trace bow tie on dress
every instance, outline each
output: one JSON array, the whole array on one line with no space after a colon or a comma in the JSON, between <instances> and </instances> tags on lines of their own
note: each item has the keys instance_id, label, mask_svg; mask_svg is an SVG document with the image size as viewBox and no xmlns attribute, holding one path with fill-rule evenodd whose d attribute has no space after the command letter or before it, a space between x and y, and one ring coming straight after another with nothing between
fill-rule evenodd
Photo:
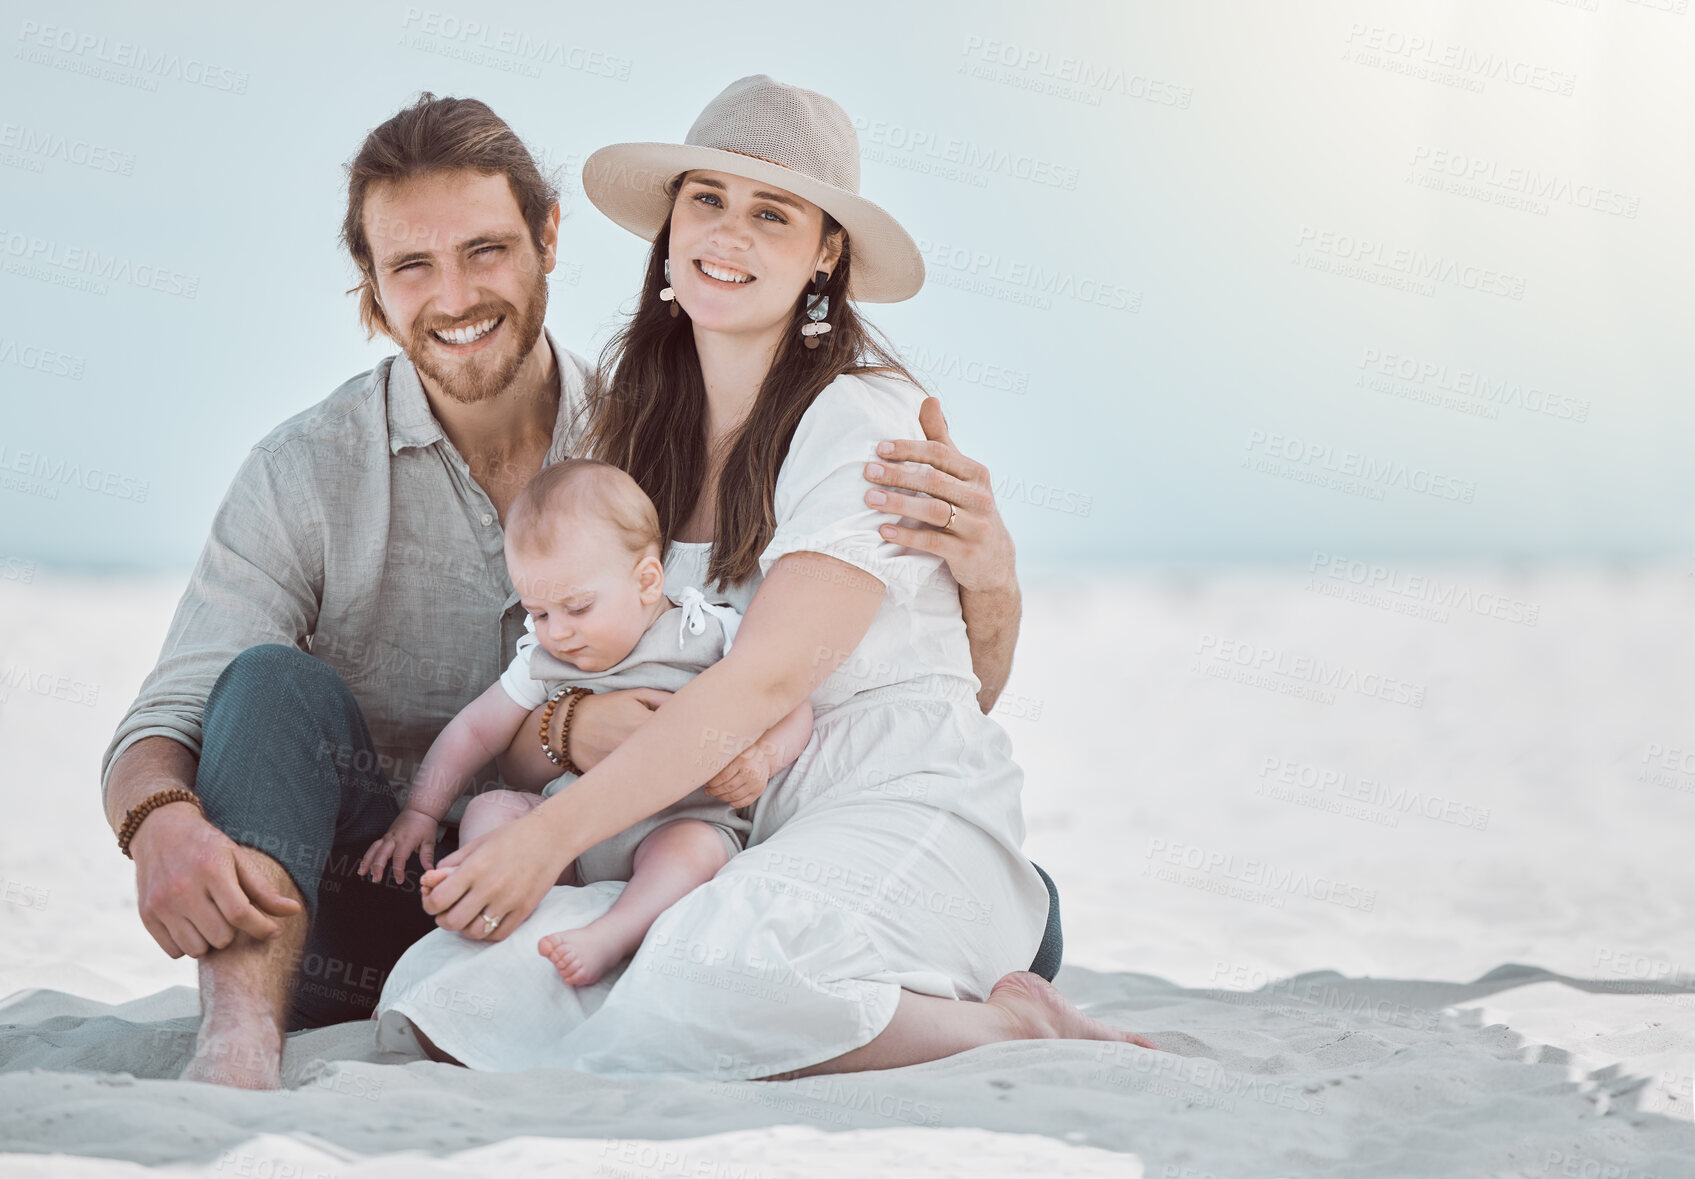
<instances>
[{"instance_id":1,"label":"bow tie on dress","mask_svg":"<svg viewBox=\"0 0 1695 1179\"><path fill-rule=\"evenodd\" d=\"M686 645L688 633L699 635L704 632L706 625L706 613L704 595L698 587L687 586L678 595L679 605L683 612L679 630L679 649Z\"/></svg>"}]
</instances>

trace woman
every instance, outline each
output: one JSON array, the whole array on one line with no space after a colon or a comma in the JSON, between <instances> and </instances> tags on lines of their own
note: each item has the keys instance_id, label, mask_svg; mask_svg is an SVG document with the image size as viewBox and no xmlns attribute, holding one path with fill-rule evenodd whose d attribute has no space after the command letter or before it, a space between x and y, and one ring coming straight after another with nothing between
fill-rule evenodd
<instances>
[{"instance_id":1,"label":"woman","mask_svg":"<svg viewBox=\"0 0 1695 1179\"><path fill-rule=\"evenodd\" d=\"M956 583L939 557L886 542L862 497L862 473L879 439L919 436L920 389L862 325L848 300L901 301L921 286L924 267L910 236L883 210L858 196L858 143L846 114L827 98L756 75L731 85L701 113L684 145L626 144L598 151L584 167L585 193L611 218L654 242L639 309L610 347L590 409L589 452L626 468L655 502L667 545L666 588L714 584L745 615L733 652L688 683L614 752L524 819L460 849L424 880L440 926L397 963L379 1009L407 1019L438 1054L480 1068L568 1067L615 1076L688 1072L738 1079L895 1067L1002 1040L1051 1036L1149 1042L1085 1017L1027 969L1044 930L1048 891L1022 852L1021 778L1004 731L980 713ZM584 924L606 908L619 885L549 889L577 853L689 793L808 695L816 711L813 737L799 760L757 802L748 849L660 917L627 968L591 988L564 987L526 934Z\"/></svg>"}]
</instances>

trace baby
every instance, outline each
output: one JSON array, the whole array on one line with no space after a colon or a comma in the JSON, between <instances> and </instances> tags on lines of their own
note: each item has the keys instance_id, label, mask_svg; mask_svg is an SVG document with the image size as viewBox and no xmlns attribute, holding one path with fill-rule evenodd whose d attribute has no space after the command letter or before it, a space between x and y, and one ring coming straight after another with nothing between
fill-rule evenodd
<instances>
[{"instance_id":1,"label":"baby","mask_svg":"<svg viewBox=\"0 0 1695 1179\"><path fill-rule=\"evenodd\" d=\"M427 752L400 815L364 855L358 870L377 881L389 864L398 883L413 852L431 869L438 824L476 771L523 740L539 740L528 723L532 710L570 685L608 691L637 687L674 691L729 650L741 617L732 607L707 603L698 588L688 587L676 603L666 596L656 508L632 477L608 463L574 458L544 468L520 493L507 513L505 551L508 570L528 614L512 662L498 681L452 719ZM805 701L706 784L668 808L583 852L558 882L564 884L623 879L629 883L606 913L585 927L549 934L537 944L568 985L589 985L636 949L657 915L708 879L744 846L751 823L734 809L755 801L773 775L796 760L812 733L812 707ZM460 824L460 845L521 817L575 779L567 773L536 794L507 790L486 791L469 801Z\"/></svg>"}]
</instances>

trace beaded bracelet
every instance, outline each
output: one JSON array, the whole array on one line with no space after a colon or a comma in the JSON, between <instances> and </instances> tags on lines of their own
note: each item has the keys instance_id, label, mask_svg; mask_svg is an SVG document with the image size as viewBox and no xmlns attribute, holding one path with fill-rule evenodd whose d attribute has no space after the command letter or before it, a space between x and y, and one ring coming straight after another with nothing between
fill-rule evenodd
<instances>
[{"instance_id":1,"label":"beaded bracelet","mask_svg":"<svg viewBox=\"0 0 1695 1179\"><path fill-rule=\"evenodd\" d=\"M579 777L584 772L573 763L569 755L569 732L573 712L579 700L584 696L594 694L592 690L578 686L558 689L549 697L540 728L541 743L545 754L553 764ZM569 696L561 722L561 750L556 754L549 740L549 733L552 717L559 700Z\"/></svg>"},{"instance_id":2,"label":"beaded bracelet","mask_svg":"<svg viewBox=\"0 0 1695 1179\"><path fill-rule=\"evenodd\" d=\"M194 804L197 810L202 810L197 796L191 791L180 787L176 787L154 793L127 811L117 836L120 849L125 856L133 859L130 850L130 844L144 819L154 810L162 806L177 802L188 802Z\"/></svg>"}]
</instances>

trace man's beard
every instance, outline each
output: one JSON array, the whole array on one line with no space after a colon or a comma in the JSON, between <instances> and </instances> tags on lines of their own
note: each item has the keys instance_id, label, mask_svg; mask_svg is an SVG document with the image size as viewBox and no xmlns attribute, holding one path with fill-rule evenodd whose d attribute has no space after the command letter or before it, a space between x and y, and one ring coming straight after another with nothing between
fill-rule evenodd
<instances>
[{"instance_id":1,"label":"man's beard","mask_svg":"<svg viewBox=\"0 0 1695 1179\"><path fill-rule=\"evenodd\" d=\"M454 322L434 322L427 327L415 325L405 351L419 371L431 379L444 395L461 404L474 404L496 397L507 388L533 349L543 329L548 293L546 274L538 270L528 298L521 309L505 301L479 305ZM479 354L446 364L435 350L440 345L429 333L433 330L446 330L504 316L498 331L510 335L503 347L509 351Z\"/></svg>"}]
</instances>

